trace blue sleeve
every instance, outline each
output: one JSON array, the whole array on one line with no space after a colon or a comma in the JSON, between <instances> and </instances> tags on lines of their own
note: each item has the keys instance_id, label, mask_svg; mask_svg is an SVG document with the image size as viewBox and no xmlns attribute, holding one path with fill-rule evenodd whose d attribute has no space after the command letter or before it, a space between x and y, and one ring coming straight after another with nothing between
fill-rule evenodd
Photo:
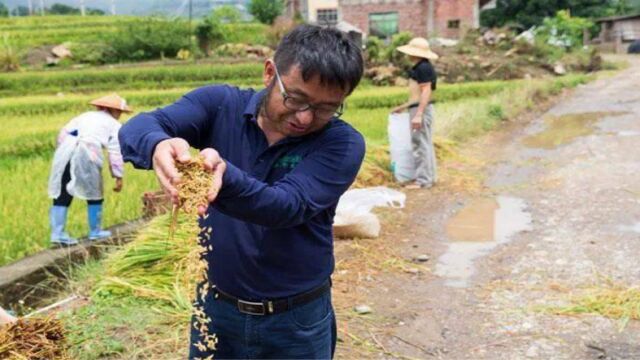
<instances>
[{"instance_id":1,"label":"blue sleeve","mask_svg":"<svg viewBox=\"0 0 640 360\"><path fill-rule=\"evenodd\" d=\"M118 135L124 160L132 163L136 168L147 169L152 169L152 158L155 147L160 141L175 137L184 138L192 147L201 148L211 145L212 123L215 118L218 106L224 102L228 89L224 86L210 86L197 89L187 94L172 105L150 112L138 114L121 127Z\"/></svg>"},{"instance_id":2,"label":"blue sleeve","mask_svg":"<svg viewBox=\"0 0 640 360\"><path fill-rule=\"evenodd\" d=\"M305 157L292 171L279 181L271 185L253 178L245 172L228 162L221 191L215 205L219 211L237 219L271 228L284 228L300 225L324 210L336 204L343 193L348 189L355 179L365 154L365 141L359 133L352 131L342 136L324 141L310 154Z\"/></svg>"}]
</instances>

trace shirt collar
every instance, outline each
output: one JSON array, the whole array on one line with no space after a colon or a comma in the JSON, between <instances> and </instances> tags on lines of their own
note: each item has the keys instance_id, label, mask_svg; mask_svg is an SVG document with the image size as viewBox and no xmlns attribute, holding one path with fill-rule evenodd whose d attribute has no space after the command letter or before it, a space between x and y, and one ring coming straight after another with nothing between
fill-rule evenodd
<instances>
[{"instance_id":1,"label":"shirt collar","mask_svg":"<svg viewBox=\"0 0 640 360\"><path fill-rule=\"evenodd\" d=\"M266 93L266 89L262 90L254 93L250 99L243 113L246 119L257 120L258 111L262 101Z\"/></svg>"},{"instance_id":2,"label":"shirt collar","mask_svg":"<svg viewBox=\"0 0 640 360\"><path fill-rule=\"evenodd\" d=\"M418 66L424 62L429 62L429 60L427 59L421 59L420 61L415 64L412 68L412 69L416 69Z\"/></svg>"}]
</instances>

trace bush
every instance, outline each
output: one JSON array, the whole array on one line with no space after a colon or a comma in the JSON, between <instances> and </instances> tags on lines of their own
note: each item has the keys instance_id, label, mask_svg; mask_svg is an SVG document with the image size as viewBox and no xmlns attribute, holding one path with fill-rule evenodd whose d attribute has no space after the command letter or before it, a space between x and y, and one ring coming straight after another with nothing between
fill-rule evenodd
<instances>
[{"instance_id":1,"label":"bush","mask_svg":"<svg viewBox=\"0 0 640 360\"><path fill-rule=\"evenodd\" d=\"M3 42L0 48L0 71L5 72L15 71L19 70L20 66L20 60L19 55L12 45L10 44L7 36L5 35L3 38Z\"/></svg>"},{"instance_id":2,"label":"bush","mask_svg":"<svg viewBox=\"0 0 640 360\"><path fill-rule=\"evenodd\" d=\"M72 43L70 46L70 50L73 55L73 60L77 63L82 63L96 65L106 64L109 59L117 58L117 55L109 45L103 42L97 41L99 42L83 43Z\"/></svg>"},{"instance_id":3,"label":"bush","mask_svg":"<svg viewBox=\"0 0 640 360\"><path fill-rule=\"evenodd\" d=\"M392 36L389 45L385 45L382 40L374 36L368 37L365 46L365 52L366 58L370 65L378 65L388 63L390 63L399 68L404 69L410 68L411 64L405 55L397 51L397 47L405 45L412 39L413 35L409 32L402 32Z\"/></svg>"},{"instance_id":4,"label":"bush","mask_svg":"<svg viewBox=\"0 0 640 360\"><path fill-rule=\"evenodd\" d=\"M368 36L365 45L365 56L367 61L371 64L378 64L384 61L383 56L385 46L382 40L375 36Z\"/></svg>"},{"instance_id":5,"label":"bush","mask_svg":"<svg viewBox=\"0 0 640 360\"><path fill-rule=\"evenodd\" d=\"M254 45L267 45L266 35L268 27L266 25L259 23L238 23L236 24L222 24L223 31L225 35L225 42L230 43L242 43Z\"/></svg>"},{"instance_id":6,"label":"bush","mask_svg":"<svg viewBox=\"0 0 640 360\"><path fill-rule=\"evenodd\" d=\"M251 0L249 4L249 13L253 16L259 21L265 24L273 24L276 19L282 12L284 8L284 4L283 0Z\"/></svg>"},{"instance_id":7,"label":"bush","mask_svg":"<svg viewBox=\"0 0 640 360\"><path fill-rule=\"evenodd\" d=\"M108 36L106 42L113 50L113 54L114 58L106 58L107 62L130 61L136 61L154 59L168 57L175 57L180 49L191 49L191 33L189 25L185 20L179 19L170 20L158 17L148 17L128 23L125 27L121 28L113 34Z\"/></svg>"},{"instance_id":8,"label":"bush","mask_svg":"<svg viewBox=\"0 0 640 360\"><path fill-rule=\"evenodd\" d=\"M224 43L225 37L220 21L216 16L210 15L196 26L195 32L199 47L206 56L210 54L210 49Z\"/></svg>"},{"instance_id":9,"label":"bush","mask_svg":"<svg viewBox=\"0 0 640 360\"><path fill-rule=\"evenodd\" d=\"M551 18L545 18L541 27L537 30L536 35L543 41L551 45L563 47L569 50L575 48L582 46L583 30L593 28L595 24L588 19L577 17L572 17L567 10L557 11L557 14Z\"/></svg>"},{"instance_id":10,"label":"bush","mask_svg":"<svg viewBox=\"0 0 640 360\"><path fill-rule=\"evenodd\" d=\"M233 6L229 5L225 5L214 9L211 16L213 17L222 23L229 24L236 23L240 22L242 18L242 14L238 9Z\"/></svg>"},{"instance_id":11,"label":"bush","mask_svg":"<svg viewBox=\"0 0 640 360\"><path fill-rule=\"evenodd\" d=\"M404 69L408 69L411 67L411 63L405 55L397 50L398 47L408 44L413 37L413 35L409 32L401 32L392 36L391 41L385 52L384 56L387 61L400 68Z\"/></svg>"}]
</instances>

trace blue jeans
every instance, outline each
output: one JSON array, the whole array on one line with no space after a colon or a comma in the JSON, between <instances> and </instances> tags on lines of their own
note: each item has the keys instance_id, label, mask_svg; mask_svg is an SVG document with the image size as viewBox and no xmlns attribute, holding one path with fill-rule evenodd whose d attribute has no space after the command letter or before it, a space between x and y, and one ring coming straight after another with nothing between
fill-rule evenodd
<instances>
[{"instance_id":1,"label":"blue jeans","mask_svg":"<svg viewBox=\"0 0 640 360\"><path fill-rule=\"evenodd\" d=\"M191 342L189 359L202 358L212 355L216 359L332 359L335 350L337 337L336 320L332 305L330 292L308 303L278 314L261 316L241 313L236 306L223 300L215 299L211 290L205 300L204 311L211 320L209 334L216 334L218 341L216 351L212 353L199 351L193 344L199 340L199 331L194 328L192 319L191 334Z\"/></svg>"}]
</instances>

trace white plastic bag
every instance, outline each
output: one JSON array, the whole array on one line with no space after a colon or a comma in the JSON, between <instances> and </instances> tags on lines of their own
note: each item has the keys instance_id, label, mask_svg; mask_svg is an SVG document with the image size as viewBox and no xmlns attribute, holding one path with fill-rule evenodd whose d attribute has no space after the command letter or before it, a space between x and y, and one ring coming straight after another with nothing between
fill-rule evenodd
<instances>
[{"instance_id":1,"label":"white plastic bag","mask_svg":"<svg viewBox=\"0 0 640 360\"><path fill-rule=\"evenodd\" d=\"M393 173L396 180L400 182L410 181L415 179L415 163L412 151L410 119L409 112L403 113L393 113L389 115L388 122L388 132L390 147L391 164Z\"/></svg>"},{"instance_id":2,"label":"white plastic bag","mask_svg":"<svg viewBox=\"0 0 640 360\"><path fill-rule=\"evenodd\" d=\"M347 191L340 199L336 209L336 213L333 226L334 236L338 238L378 238L380 231L380 223L376 215L371 212L372 208L382 206L396 208L403 208L405 203L406 197L404 193L384 187L372 187L374 188L355 189Z\"/></svg>"}]
</instances>

